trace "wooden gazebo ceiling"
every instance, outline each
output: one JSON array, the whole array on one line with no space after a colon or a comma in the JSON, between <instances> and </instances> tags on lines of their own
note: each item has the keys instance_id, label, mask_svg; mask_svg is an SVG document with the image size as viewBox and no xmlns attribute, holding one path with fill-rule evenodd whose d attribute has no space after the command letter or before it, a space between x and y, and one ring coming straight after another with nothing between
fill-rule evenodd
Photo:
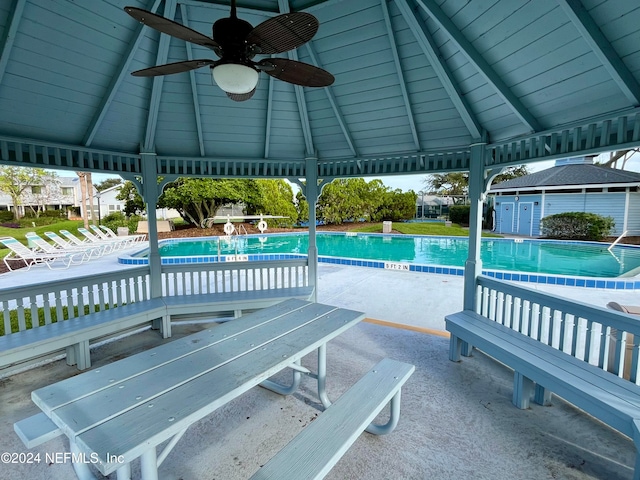
<instances>
[{"instance_id":1,"label":"wooden gazebo ceiling","mask_svg":"<svg viewBox=\"0 0 640 480\"><path fill-rule=\"evenodd\" d=\"M332 72L336 80L329 88L301 88L272 78L262 73L256 94L248 102L234 103L212 82L209 67L156 79L131 77L131 71L159 64L214 56L208 49L163 35L136 22L122 10L127 5L152 10L210 36L212 22L229 14L228 0L106 0L86 2L67 0L5 0L0 3L0 162L76 170L106 171L128 175L139 173L141 161L155 161L158 174L303 178L308 164L304 159L313 157L320 177L385 175L468 169L471 144L488 143L486 166L504 165L614 150L640 144L640 122L636 108L640 101L640 2L630 0L238 0L238 15L254 25L286 11L306 11L317 17L321 26L314 39L289 55Z\"/></svg>"}]
</instances>

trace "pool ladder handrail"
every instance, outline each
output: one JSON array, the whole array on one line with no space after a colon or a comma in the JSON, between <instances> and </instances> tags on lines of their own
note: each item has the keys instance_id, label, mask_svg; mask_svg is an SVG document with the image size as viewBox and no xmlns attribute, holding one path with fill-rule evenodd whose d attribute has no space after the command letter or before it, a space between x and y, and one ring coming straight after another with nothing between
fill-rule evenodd
<instances>
[{"instance_id":1,"label":"pool ladder handrail","mask_svg":"<svg viewBox=\"0 0 640 480\"><path fill-rule=\"evenodd\" d=\"M608 247L608 251L611 252L614 246L618 244L622 239L624 237L629 233L632 232L636 232L640 233L640 230L635 230L629 229L631 230L625 230L612 244Z\"/></svg>"}]
</instances>

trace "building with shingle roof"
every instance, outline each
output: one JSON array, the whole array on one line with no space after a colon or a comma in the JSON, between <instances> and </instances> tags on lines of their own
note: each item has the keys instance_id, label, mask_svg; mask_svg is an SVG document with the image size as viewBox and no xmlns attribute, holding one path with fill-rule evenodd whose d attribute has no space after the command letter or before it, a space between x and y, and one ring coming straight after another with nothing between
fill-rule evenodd
<instances>
[{"instance_id":1,"label":"building with shingle roof","mask_svg":"<svg viewBox=\"0 0 640 480\"><path fill-rule=\"evenodd\" d=\"M614 235L619 235L628 230L640 230L640 173L614 169L593 164L590 157L558 160L554 167L545 170L492 185L488 193L493 197L494 213L494 231L498 233L540 236L540 220L551 215L566 212L588 212L611 217L615 220Z\"/></svg>"}]
</instances>

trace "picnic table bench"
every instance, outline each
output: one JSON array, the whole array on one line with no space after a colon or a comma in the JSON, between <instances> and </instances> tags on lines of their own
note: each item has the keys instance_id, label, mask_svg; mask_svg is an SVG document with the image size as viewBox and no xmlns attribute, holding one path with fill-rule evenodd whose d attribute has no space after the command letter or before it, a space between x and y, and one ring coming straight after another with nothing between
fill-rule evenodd
<instances>
[{"instance_id":1,"label":"picnic table bench","mask_svg":"<svg viewBox=\"0 0 640 480\"><path fill-rule=\"evenodd\" d=\"M130 479L131 462L140 457L142 479L157 480L159 466L191 425L241 394L258 385L290 394L303 373L317 380L318 396L326 407L327 425L315 428L314 438L329 438L334 447L319 452L315 463L296 473L299 477L274 476L270 478L321 478L364 429L380 434L392 431L399 415L400 389L414 370L413 366L390 360L383 361L332 406L326 394L326 343L363 320L364 313L296 299L291 299L232 321L191 335L32 392L32 400L43 412L16 423L15 430L27 447L35 446L63 433L69 438L71 452L77 457L83 454L105 476L117 470L118 479ZM286 368L293 368L293 387L280 386L266 379ZM369 425L370 420L391 400L391 418L387 426ZM318 372L313 374L300 365L300 359L314 350L318 351ZM334 439L333 423L351 418L350 433ZM87 463L78 462L73 465L79 478L94 478ZM155 449L165 441L169 441L160 454ZM309 445L303 437L300 446Z\"/></svg>"}]
</instances>

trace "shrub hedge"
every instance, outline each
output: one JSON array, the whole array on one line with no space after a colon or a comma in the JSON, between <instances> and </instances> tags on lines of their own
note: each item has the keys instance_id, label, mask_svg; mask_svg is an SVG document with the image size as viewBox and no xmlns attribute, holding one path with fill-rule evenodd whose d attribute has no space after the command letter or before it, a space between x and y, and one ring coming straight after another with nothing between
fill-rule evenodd
<instances>
[{"instance_id":1,"label":"shrub hedge","mask_svg":"<svg viewBox=\"0 0 640 480\"><path fill-rule=\"evenodd\" d=\"M453 205L449 207L449 220L460 225L469 226L470 210L470 205Z\"/></svg>"},{"instance_id":2,"label":"shrub hedge","mask_svg":"<svg viewBox=\"0 0 640 480\"><path fill-rule=\"evenodd\" d=\"M549 238L600 241L610 235L611 231L615 225L613 217L605 217L597 214L581 212L566 212L553 215L541 219L541 234Z\"/></svg>"}]
</instances>

